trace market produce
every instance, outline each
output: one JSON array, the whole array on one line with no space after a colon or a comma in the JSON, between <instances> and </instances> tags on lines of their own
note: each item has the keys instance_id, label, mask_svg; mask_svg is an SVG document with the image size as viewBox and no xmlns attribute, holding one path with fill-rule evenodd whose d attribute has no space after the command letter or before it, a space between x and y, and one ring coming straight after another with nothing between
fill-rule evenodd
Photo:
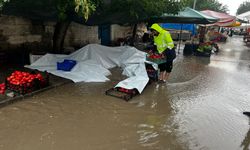
<instances>
[{"instance_id":1,"label":"market produce","mask_svg":"<svg viewBox=\"0 0 250 150\"><path fill-rule=\"evenodd\" d=\"M6 89L5 84L6 83L2 83L1 85L0 83L0 94L5 94Z\"/></svg>"},{"instance_id":2,"label":"market produce","mask_svg":"<svg viewBox=\"0 0 250 150\"><path fill-rule=\"evenodd\" d=\"M8 78L7 76L7 81L12 84L15 85L25 85L29 86L29 83L33 82L36 78L37 79L40 81L44 81L44 80L43 76L39 73L35 74L27 73L29 72L14 71Z\"/></svg>"},{"instance_id":3,"label":"market produce","mask_svg":"<svg viewBox=\"0 0 250 150\"><path fill-rule=\"evenodd\" d=\"M162 54L153 53L151 54L150 55L149 53L148 58L155 59L160 59L164 57Z\"/></svg>"},{"instance_id":4,"label":"market produce","mask_svg":"<svg viewBox=\"0 0 250 150\"><path fill-rule=\"evenodd\" d=\"M14 71L10 76L6 78L5 82L6 90L7 90L20 94L24 94L32 92L45 87L49 85L49 76L47 72L42 73L44 72L32 71L31 73L27 72L18 71Z\"/></svg>"}]
</instances>

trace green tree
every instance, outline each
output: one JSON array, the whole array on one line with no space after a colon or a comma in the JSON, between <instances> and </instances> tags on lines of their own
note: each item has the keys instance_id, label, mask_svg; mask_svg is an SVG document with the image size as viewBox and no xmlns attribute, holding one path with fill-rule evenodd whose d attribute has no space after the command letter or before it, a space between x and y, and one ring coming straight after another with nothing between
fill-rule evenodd
<instances>
[{"instance_id":1,"label":"green tree","mask_svg":"<svg viewBox=\"0 0 250 150\"><path fill-rule=\"evenodd\" d=\"M1 11L3 7L6 2L9 2L9 0L0 0L0 9Z\"/></svg>"},{"instance_id":2,"label":"green tree","mask_svg":"<svg viewBox=\"0 0 250 150\"><path fill-rule=\"evenodd\" d=\"M195 7L196 5L195 9L201 11L201 10L205 10L207 9L219 12L228 12L228 6L226 5L224 5L217 0L196 0L196 4ZM185 6L191 7L192 9L195 0L184 0Z\"/></svg>"},{"instance_id":3,"label":"green tree","mask_svg":"<svg viewBox=\"0 0 250 150\"><path fill-rule=\"evenodd\" d=\"M70 16L72 15L74 9L79 16L82 16L85 21L86 21L91 14L96 10L96 6L98 5L100 1L98 0L56 0L55 6L56 6L58 13L59 20L57 22L55 28L53 39L53 51L56 53L61 53L62 51L63 46L66 33L69 26L72 20L71 20ZM54 5L51 5L49 6L53 6Z\"/></svg>"},{"instance_id":4,"label":"green tree","mask_svg":"<svg viewBox=\"0 0 250 150\"><path fill-rule=\"evenodd\" d=\"M48 20L55 19L57 22L55 28L53 39L53 52L60 53L62 49L64 43L64 39L68 28L72 20L76 17L76 12L80 16L82 16L82 20L87 20L91 14L95 12L95 16L103 16L98 20L104 20L113 15L120 14L124 14L124 17L122 16L116 19L123 19L123 24L124 23L135 23L135 32L136 30L136 23L142 20L145 20L151 16L161 15L164 13L177 13L182 7L182 2L178 2L177 0L10 0L10 2L5 5L3 10L8 14L27 17L28 16L32 19L39 19ZM0 0L1 3L7 0ZM128 18L124 20L123 18Z\"/></svg>"},{"instance_id":5,"label":"green tree","mask_svg":"<svg viewBox=\"0 0 250 150\"><path fill-rule=\"evenodd\" d=\"M148 18L152 16L159 16L165 13L175 14L182 9L182 2L178 2L177 0L111 0L111 1L106 7L108 6L109 9L107 11L112 13L117 12L123 12L125 13L130 17L128 18L138 20Z\"/></svg>"},{"instance_id":6,"label":"green tree","mask_svg":"<svg viewBox=\"0 0 250 150\"><path fill-rule=\"evenodd\" d=\"M0 0L0 4L3 8L3 13L12 15L28 17L28 18L40 20L55 20L56 22L55 29L53 37L53 52L56 53L61 53L63 48L64 40L67 30L72 20L71 17L75 15L82 16L83 20L87 20L90 15L94 12L97 6L101 0L9 0L9 2L7 3L3 3L7 1L5 0Z\"/></svg>"},{"instance_id":7,"label":"green tree","mask_svg":"<svg viewBox=\"0 0 250 150\"><path fill-rule=\"evenodd\" d=\"M132 46L133 44L137 28L137 23L142 22L146 22L152 17L160 16L165 13L172 14L177 14L183 7L184 3L181 2L183 1L171 0L111 0L110 3L105 3L107 4L103 7L105 12L104 14L107 16L114 17L114 15L109 15L114 13L119 14L117 18L113 18L116 19L120 19L122 24L123 23L129 23L134 25L133 34L131 41L132 41Z\"/></svg>"},{"instance_id":8,"label":"green tree","mask_svg":"<svg viewBox=\"0 0 250 150\"><path fill-rule=\"evenodd\" d=\"M236 14L238 15L244 13L248 11L250 11L250 2L248 1L246 1L241 4L240 5L237 10Z\"/></svg>"}]
</instances>

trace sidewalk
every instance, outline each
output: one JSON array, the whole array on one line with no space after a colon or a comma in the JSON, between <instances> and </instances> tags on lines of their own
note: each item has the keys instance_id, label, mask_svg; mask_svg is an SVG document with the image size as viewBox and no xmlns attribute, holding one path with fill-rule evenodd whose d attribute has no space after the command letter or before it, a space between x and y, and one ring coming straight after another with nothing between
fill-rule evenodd
<instances>
[{"instance_id":1,"label":"sidewalk","mask_svg":"<svg viewBox=\"0 0 250 150\"><path fill-rule=\"evenodd\" d=\"M14 97L9 97L6 95L1 95L0 93L0 107L10 104L17 101L21 100L26 97L30 96L34 96L33 95L46 90L66 84L71 82L73 81L63 78L50 74L49 75L49 86L45 88L23 95L17 95ZM31 71L30 69L16 66L5 66L0 68L0 83L4 83L5 79L13 72L16 70L21 71Z\"/></svg>"}]
</instances>

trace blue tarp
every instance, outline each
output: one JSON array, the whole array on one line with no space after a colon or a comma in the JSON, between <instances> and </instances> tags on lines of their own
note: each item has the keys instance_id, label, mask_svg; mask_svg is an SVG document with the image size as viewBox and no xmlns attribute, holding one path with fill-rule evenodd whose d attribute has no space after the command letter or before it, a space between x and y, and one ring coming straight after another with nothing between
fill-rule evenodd
<instances>
[{"instance_id":1,"label":"blue tarp","mask_svg":"<svg viewBox=\"0 0 250 150\"><path fill-rule=\"evenodd\" d=\"M195 24L183 24L169 23L163 23L162 22L161 27L171 29L181 30L181 26L182 26L182 30L187 30L191 32L193 36L194 35L196 34L196 28Z\"/></svg>"}]
</instances>

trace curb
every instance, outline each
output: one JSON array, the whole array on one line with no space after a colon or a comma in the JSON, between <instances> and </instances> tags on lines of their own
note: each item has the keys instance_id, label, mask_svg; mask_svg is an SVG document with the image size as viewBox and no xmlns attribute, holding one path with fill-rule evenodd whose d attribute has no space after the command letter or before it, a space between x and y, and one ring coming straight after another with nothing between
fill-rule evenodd
<instances>
[{"instance_id":1,"label":"curb","mask_svg":"<svg viewBox=\"0 0 250 150\"><path fill-rule=\"evenodd\" d=\"M8 105L13 104L15 102L23 100L25 98L27 98L35 95L36 94L52 89L57 87L71 83L73 81L68 80L68 81L53 85L47 87L33 92L23 95L19 95L12 98L8 98L2 101L0 101L0 108L1 108Z\"/></svg>"}]
</instances>

